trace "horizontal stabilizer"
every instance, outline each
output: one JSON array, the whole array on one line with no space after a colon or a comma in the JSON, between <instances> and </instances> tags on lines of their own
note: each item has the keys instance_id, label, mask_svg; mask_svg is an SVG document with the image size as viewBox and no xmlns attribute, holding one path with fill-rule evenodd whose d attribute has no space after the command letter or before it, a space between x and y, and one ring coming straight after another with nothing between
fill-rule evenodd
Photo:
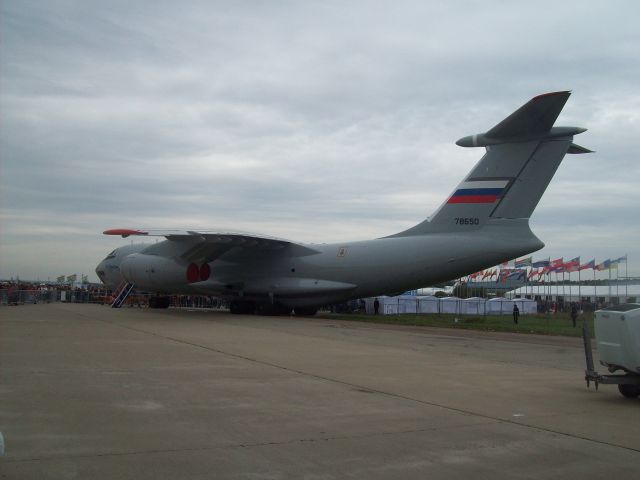
<instances>
[{"instance_id":1,"label":"horizontal stabilizer","mask_svg":"<svg viewBox=\"0 0 640 480\"><path fill-rule=\"evenodd\" d=\"M486 132L487 136L493 138L515 138L523 136L536 135L549 132L563 108L570 95L570 91L563 91L544 94L535 97L495 126Z\"/></svg>"},{"instance_id":2,"label":"horizontal stabilizer","mask_svg":"<svg viewBox=\"0 0 640 480\"><path fill-rule=\"evenodd\" d=\"M584 132L585 128L571 127L552 127L570 95L569 91L544 94L535 97L495 126L486 132L461 138L455 143L460 146L469 147L489 146L494 145L572 136Z\"/></svg>"},{"instance_id":3,"label":"horizontal stabilizer","mask_svg":"<svg viewBox=\"0 0 640 480\"><path fill-rule=\"evenodd\" d=\"M571 143L569 148L567 152L569 154L578 154L593 153L594 151L576 144L575 143Z\"/></svg>"}]
</instances>

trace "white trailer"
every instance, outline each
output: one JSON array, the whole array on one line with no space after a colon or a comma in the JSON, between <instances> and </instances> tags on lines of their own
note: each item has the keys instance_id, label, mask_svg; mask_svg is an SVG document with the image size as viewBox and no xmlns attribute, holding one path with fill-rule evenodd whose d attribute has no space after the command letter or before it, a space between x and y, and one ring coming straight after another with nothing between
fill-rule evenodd
<instances>
[{"instance_id":1,"label":"white trailer","mask_svg":"<svg viewBox=\"0 0 640 480\"><path fill-rule=\"evenodd\" d=\"M583 321L583 336L587 367L584 375L588 387L591 380L593 381L597 390L599 384L618 384L619 391L624 396L630 398L640 397L640 304L634 303L627 303L606 308L595 312L594 327L600 362L611 374L620 370L623 374L613 375L602 375L596 372L594 367L590 335L586 323Z\"/></svg>"}]
</instances>

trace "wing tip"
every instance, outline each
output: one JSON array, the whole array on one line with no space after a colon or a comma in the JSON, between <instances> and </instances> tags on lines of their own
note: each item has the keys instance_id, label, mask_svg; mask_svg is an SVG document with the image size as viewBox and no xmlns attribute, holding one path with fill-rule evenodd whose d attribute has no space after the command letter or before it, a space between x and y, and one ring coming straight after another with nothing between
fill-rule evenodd
<instances>
[{"instance_id":1,"label":"wing tip","mask_svg":"<svg viewBox=\"0 0 640 480\"><path fill-rule=\"evenodd\" d=\"M127 229L108 229L103 232L104 235L119 235L125 238L131 235L148 235L148 232L143 231L139 230Z\"/></svg>"}]
</instances>

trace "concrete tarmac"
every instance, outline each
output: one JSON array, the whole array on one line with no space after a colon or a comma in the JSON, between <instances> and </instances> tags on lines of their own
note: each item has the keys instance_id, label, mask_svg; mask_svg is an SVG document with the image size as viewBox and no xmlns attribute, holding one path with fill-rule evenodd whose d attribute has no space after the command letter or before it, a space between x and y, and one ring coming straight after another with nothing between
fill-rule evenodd
<instances>
[{"instance_id":1,"label":"concrete tarmac","mask_svg":"<svg viewBox=\"0 0 640 480\"><path fill-rule=\"evenodd\" d=\"M5 455L0 461L0 478L81 479L285 479L400 478L404 479L589 478L636 478L640 469L640 401L622 398L614 385L588 390L583 380L584 362L580 339L386 326L311 318L241 316L214 312L164 311L59 303L0 308L0 429L5 439Z\"/></svg>"}]
</instances>

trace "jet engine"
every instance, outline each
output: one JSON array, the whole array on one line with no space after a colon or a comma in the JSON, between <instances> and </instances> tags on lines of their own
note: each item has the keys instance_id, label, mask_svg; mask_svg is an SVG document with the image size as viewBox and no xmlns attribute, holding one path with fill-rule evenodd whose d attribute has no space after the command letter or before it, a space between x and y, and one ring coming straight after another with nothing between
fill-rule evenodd
<instances>
[{"instance_id":1,"label":"jet engine","mask_svg":"<svg viewBox=\"0 0 640 480\"><path fill-rule=\"evenodd\" d=\"M165 290L191 283L208 280L210 275L210 268L209 264L198 265L193 263L187 264L176 259L153 255L137 253L126 256L120 265L120 272L127 281L142 289L158 289Z\"/></svg>"}]
</instances>

